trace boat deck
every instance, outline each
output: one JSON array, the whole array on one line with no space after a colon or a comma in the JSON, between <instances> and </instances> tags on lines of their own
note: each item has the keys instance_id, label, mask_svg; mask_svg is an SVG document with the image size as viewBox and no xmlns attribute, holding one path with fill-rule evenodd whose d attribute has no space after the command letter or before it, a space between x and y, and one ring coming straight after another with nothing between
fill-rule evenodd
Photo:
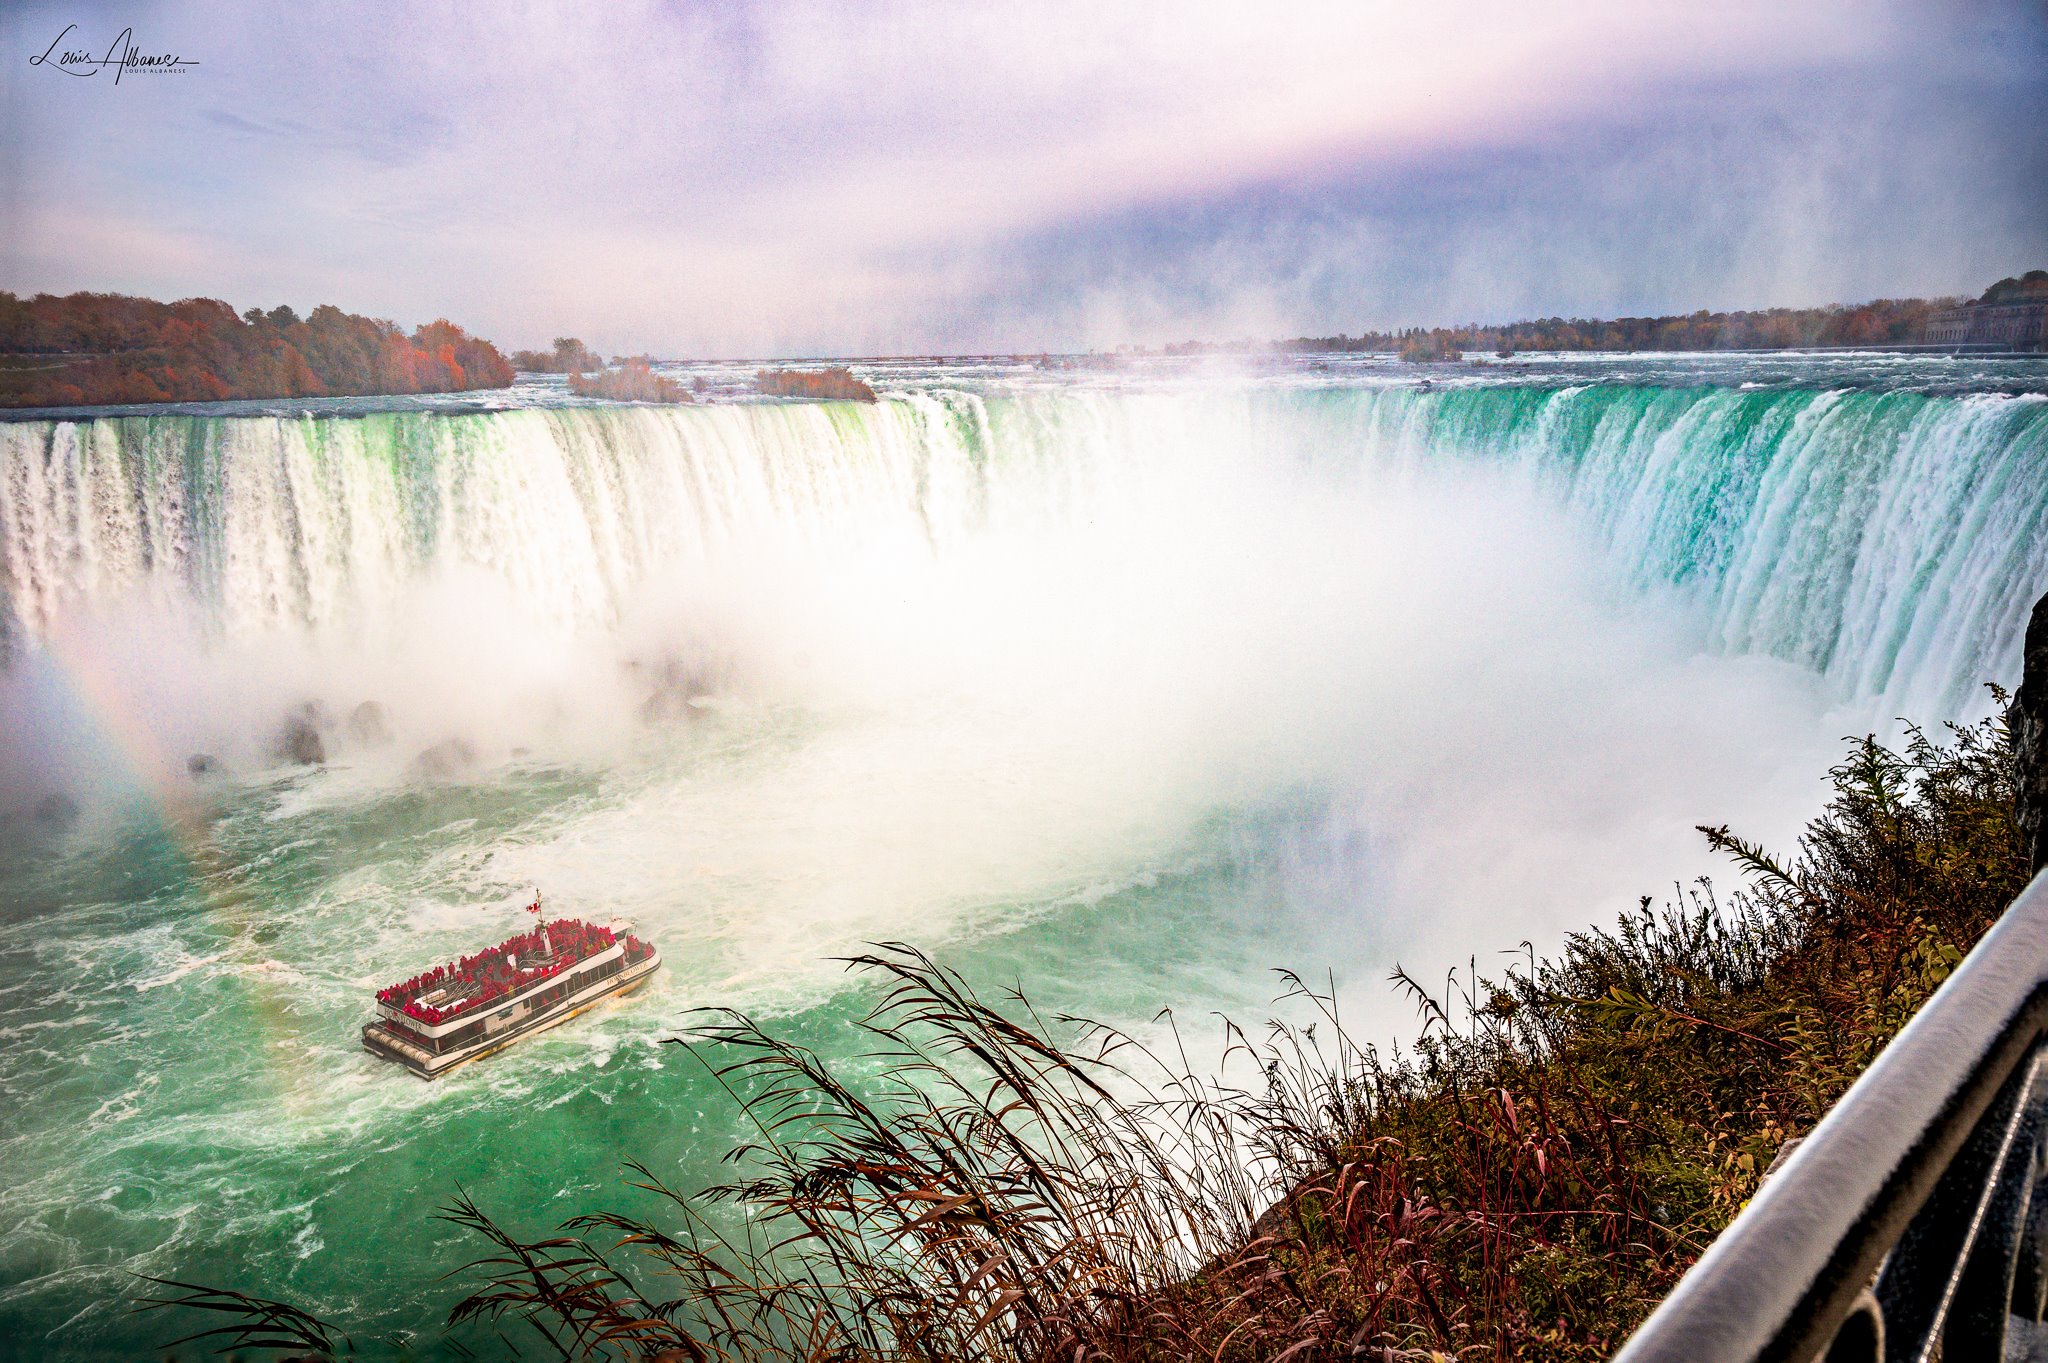
<instances>
[{"instance_id":1,"label":"boat deck","mask_svg":"<svg viewBox=\"0 0 2048 1363\"><path fill-rule=\"evenodd\" d=\"M424 1079L434 1079L463 1064L494 1053L520 1039L544 1031L583 1012L608 997L630 991L643 983L661 963L660 952L648 943L648 956L628 963L623 969L597 980L548 1007L522 1017L510 1019L501 1028L491 1029L486 1019L486 1034L459 1048L438 1053L407 1039L378 1020L364 1025L361 1035L366 1050L401 1064Z\"/></svg>"}]
</instances>

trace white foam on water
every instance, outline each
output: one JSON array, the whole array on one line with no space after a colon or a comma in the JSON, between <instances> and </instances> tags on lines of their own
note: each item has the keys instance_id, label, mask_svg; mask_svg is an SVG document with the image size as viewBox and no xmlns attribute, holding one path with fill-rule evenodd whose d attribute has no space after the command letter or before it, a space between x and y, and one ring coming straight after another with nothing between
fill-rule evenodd
<instances>
[{"instance_id":1,"label":"white foam on water","mask_svg":"<svg viewBox=\"0 0 2048 1363\"><path fill-rule=\"evenodd\" d=\"M339 1252L321 1206L278 1192L307 1169L404 1168L530 1118L600 1133L629 1118L687 1008L714 1003L802 1021L849 986L833 957L886 938L1029 969L1140 905L1120 953L1057 961L1063 1006L1113 994L1139 1026L1156 1009L1263 1000L1271 965L1338 969L1363 1027L1390 1033L1407 1021L1377 982L1393 959L1425 971L1527 938L1541 945L1710 866L1693 825L1725 822L1780 847L1816 807L1840 738L1890 721L1977 713L1976 682L2004 678L2028 594L2048 585L2048 426L2026 399L1585 387L1497 392L914 394L870 408L595 409L314 423L265 419L0 426L0 521L12 661L0 699L1 804L17 814L59 788L83 806L78 826L16 877L43 908L0 927L0 1028L22 1034L73 1018L80 1045L7 1049L0 1090L10 1104L61 1079L75 1107L12 1136L0 1224L48 1314L66 1293L116 1291L81 1267L89 1259L160 1272L214 1243L273 1244L276 1273L312 1272ZM368 988L523 929L534 885L554 913L629 920L661 945L667 965L645 991L429 1086L392 1073L356 1045ZM306 702L332 759L318 771L280 765L281 727ZM108 1225L70 1219L76 1206L156 1180L156 1192ZM138 789L190 815L171 839L134 818ZM366 700L383 705L390 742L348 718ZM616 1162L599 1137L559 1157Z\"/></svg>"}]
</instances>

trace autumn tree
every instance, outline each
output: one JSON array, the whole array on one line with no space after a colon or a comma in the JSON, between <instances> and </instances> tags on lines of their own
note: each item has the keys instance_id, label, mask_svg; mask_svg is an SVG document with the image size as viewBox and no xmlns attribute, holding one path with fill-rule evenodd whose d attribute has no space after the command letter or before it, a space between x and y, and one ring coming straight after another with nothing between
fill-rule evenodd
<instances>
[{"instance_id":1,"label":"autumn tree","mask_svg":"<svg viewBox=\"0 0 2048 1363\"><path fill-rule=\"evenodd\" d=\"M496 348L441 318L407 337L395 324L321 305L303 319L288 305L237 313L220 299L194 298L167 303L112 294L37 295L27 299L0 291L0 353L23 357L23 362L0 370L0 406L46 406L409 393L507 386L513 370Z\"/></svg>"}]
</instances>

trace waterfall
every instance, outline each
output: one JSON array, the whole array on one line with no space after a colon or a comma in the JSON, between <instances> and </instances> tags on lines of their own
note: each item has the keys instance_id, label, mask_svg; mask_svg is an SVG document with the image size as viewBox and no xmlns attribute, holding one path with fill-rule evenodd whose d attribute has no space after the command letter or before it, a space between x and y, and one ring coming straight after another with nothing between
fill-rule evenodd
<instances>
[{"instance_id":1,"label":"waterfall","mask_svg":"<svg viewBox=\"0 0 2048 1363\"><path fill-rule=\"evenodd\" d=\"M1579 517L1634 582L1670 584L1696 600L1717 650L1768 654L1820 670L1846 693L1882 697L1919 714L1963 711L1983 679L2011 680L2027 605L2048 583L2048 401L2039 397L1599 386L979 395L947 389L877 403L574 408L457 415L413 412L344 419L170 415L0 424L0 658L32 650L66 617L132 599L177 601L222 636L375 628L425 571L451 563L488 573L563 631L604 625L652 574L687 571L734 544L768 534L829 554L838 543L881 542L941 558L981 533L1088 515L1104 499L1154 496L1195 444L1349 477L1450 465L1499 469L1524 479Z\"/></svg>"},{"instance_id":2,"label":"waterfall","mask_svg":"<svg viewBox=\"0 0 2048 1363\"><path fill-rule=\"evenodd\" d=\"M1358 1036L1406 1035L1407 1002L1376 987L1396 961L1428 969L1522 940L1537 949L1717 865L1694 829L1706 821L1782 849L1810 817L1844 732L1984 712L1983 680L2013 682L2027 604L2048 584L2048 398L1637 385L1326 386L1305 369L1274 384L1092 376L1054 388L935 388L865 404L574 406L316 418L191 414L0 423L0 1023L0 1101L17 1115L1 1195L16 1334L125 1358L146 1353L154 1320L115 1309L137 1273L188 1278L216 1260L379 1338L440 1320L446 1243L389 1229L420 1209L421 1168L516 1208L538 1149L577 1169L609 1168L654 1121L684 1190L721 1179L717 1084L657 1047L695 1007L727 1006L787 1020L837 1066L866 1004L837 962L871 942L912 941L980 980L1021 980L1051 1003L1140 1030L1160 1010L1266 1016L1274 965L1332 971ZM503 938L536 885L565 914L628 920L668 962L637 1001L599 1011L431 1091L377 1070L358 1040L373 987ZM583 1179L550 1216L597 1212L609 1193ZM82 1271L117 1305L80 1314Z\"/></svg>"}]
</instances>

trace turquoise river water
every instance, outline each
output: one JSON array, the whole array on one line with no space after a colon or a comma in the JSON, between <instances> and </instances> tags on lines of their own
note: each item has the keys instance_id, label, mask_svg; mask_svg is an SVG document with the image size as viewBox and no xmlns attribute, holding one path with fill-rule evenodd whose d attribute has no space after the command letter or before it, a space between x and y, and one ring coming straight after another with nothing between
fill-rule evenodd
<instances>
[{"instance_id":1,"label":"turquoise river water","mask_svg":"<svg viewBox=\"0 0 2048 1363\"><path fill-rule=\"evenodd\" d=\"M1634 357L1420 368L1364 359L1050 370L1001 361L865 366L885 400L873 406L745 401L742 367L701 366L710 400L681 409L580 403L536 378L504 393L400 403L233 404L141 414L60 414L0 423L0 1354L85 1360L137 1358L173 1324L127 1311L140 1272L214 1282L295 1300L347 1325L359 1343L433 1338L469 1245L430 1213L459 1186L523 1231L620 1203L627 1157L701 1184L740 1133L736 1115L670 1038L695 1006L744 1007L840 1055L860 991L830 959L873 940L915 941L972 976L1142 1030L1162 1007L1263 1016L1277 966L1334 970L1367 1029L1398 1037L1409 1020L1379 982L1396 959L1426 970L1561 935L1710 868L1692 825L1727 822L1783 846L1812 812L1842 735L1985 713L1985 681L2012 684L2026 609L2048 585L2048 377L2037 362L1887 357ZM561 912L629 920L667 956L651 988L431 1086L372 1059L356 1041L374 987L516 931L534 886ZM294 715L318 731L327 761L302 767L279 755Z\"/></svg>"}]
</instances>

